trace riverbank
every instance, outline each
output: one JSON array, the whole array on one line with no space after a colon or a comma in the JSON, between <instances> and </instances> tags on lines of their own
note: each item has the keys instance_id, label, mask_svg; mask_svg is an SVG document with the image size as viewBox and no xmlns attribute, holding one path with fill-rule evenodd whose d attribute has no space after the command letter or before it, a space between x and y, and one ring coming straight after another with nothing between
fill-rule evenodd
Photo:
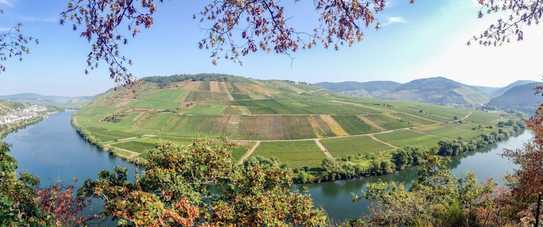
<instances>
[{"instance_id":1,"label":"riverbank","mask_svg":"<svg viewBox=\"0 0 543 227\"><path fill-rule=\"evenodd\" d=\"M358 179L344 180L306 184L303 185L304 189L303 191L311 195L316 206L323 208L332 220L334 220L338 223L358 218L370 212L370 201L363 199L353 203L353 195L359 195L365 192L369 184L381 182L393 182L405 185L408 189L418 177L418 172L417 168L409 168L404 170L383 176L371 176ZM458 177L462 177L471 172L475 174L478 182L483 182L492 179L501 187L506 185L505 177L518 167L510 160L502 156L505 149L521 149L525 143L531 140L533 135L529 130L525 130L521 135L509 137L509 139L475 152L468 152L456 157L451 157L448 165L454 175Z\"/></svg>"},{"instance_id":2,"label":"riverbank","mask_svg":"<svg viewBox=\"0 0 543 227\"><path fill-rule=\"evenodd\" d=\"M523 133L525 129L524 124L519 120L516 121L510 120L506 122L500 122L496 124L491 132L484 133L472 138L457 138L439 141L435 146L425 148L410 146L401 147L392 152L391 156L372 160L361 160L354 157L333 160L327 159L323 161L320 167L312 168L307 167L295 169L296 176L294 181L299 184L303 184L327 182L342 180L352 180L361 179L366 177L383 176L394 174L403 170L424 164L424 156L433 155L443 159L449 159L461 156L466 153L479 151ZM370 163L362 165L358 163Z\"/></svg>"},{"instance_id":3,"label":"riverbank","mask_svg":"<svg viewBox=\"0 0 543 227\"><path fill-rule=\"evenodd\" d=\"M47 115L43 115L45 116L41 116L26 120L24 120L4 126L0 127L0 140L4 139L8 134L16 132L16 131L37 123L41 121L47 117Z\"/></svg>"},{"instance_id":4,"label":"riverbank","mask_svg":"<svg viewBox=\"0 0 543 227\"><path fill-rule=\"evenodd\" d=\"M397 147L386 155L370 158L360 156L358 157L353 157L330 159L324 159L319 167L305 167L292 169L295 173L295 183L302 184L328 182L340 180L352 180L375 176L382 176L389 175L423 164L424 157L428 155L434 155L444 158L456 157L467 152L474 152L493 145L523 132L525 128L521 120L510 120L497 122L493 125L481 126L475 126L470 130L481 133L476 136L464 138L450 138L437 141L435 145L427 147L414 147L418 145ZM107 143L103 143L96 138L85 128L79 124L77 115L74 115L71 120L72 125L80 136L87 141L102 150L137 165L144 161L139 157L140 153L112 146ZM455 125L463 124L460 122Z\"/></svg>"},{"instance_id":5,"label":"riverbank","mask_svg":"<svg viewBox=\"0 0 543 227\"><path fill-rule=\"evenodd\" d=\"M134 152L102 144L86 130L78 124L77 116L72 116L70 121L72 126L80 137L96 147L101 150L109 153L124 160L132 163L138 165L143 161L139 157L139 153Z\"/></svg>"},{"instance_id":6,"label":"riverbank","mask_svg":"<svg viewBox=\"0 0 543 227\"><path fill-rule=\"evenodd\" d=\"M67 112L59 112L48 116L41 121L37 122L30 127L21 128L9 134L5 137L4 142L8 143L11 147L11 154L18 161L18 173L27 172L39 178L41 186L46 187L56 183L72 185L80 185L87 179L94 179L101 170L111 170L118 166L128 168L131 180L139 169L134 165L98 148L98 147L89 143L81 137L70 123L72 112Z\"/></svg>"},{"instance_id":7,"label":"riverbank","mask_svg":"<svg viewBox=\"0 0 543 227\"><path fill-rule=\"evenodd\" d=\"M103 170L112 170L117 166L128 167L130 179L134 178L135 174L139 171L137 167L113 154L99 149L82 138L76 131L71 122L72 113L64 112L52 115L31 127L25 128L10 134L6 138L6 142L12 146L12 154L19 164L19 172L28 172L40 178L42 187L61 182L70 184L74 179L78 179L76 185L82 184L85 179L95 178L97 173ZM407 168L401 171L384 176L367 177L357 180L323 182L316 184L307 184L303 185L311 196L316 206L324 208L332 220L342 221L358 217L368 212L368 201L360 201L353 204L352 195L361 193L369 182L392 181L407 184L417 177L415 168ZM496 147L492 146L476 152L465 152L460 156L452 157L451 169L459 176L469 171L475 172L480 182L490 178L496 179L501 178L514 168L514 164L500 155L504 149L512 149L521 148L523 143L531 138L531 134L527 130L519 137L512 137L506 141L498 143Z\"/></svg>"}]
</instances>

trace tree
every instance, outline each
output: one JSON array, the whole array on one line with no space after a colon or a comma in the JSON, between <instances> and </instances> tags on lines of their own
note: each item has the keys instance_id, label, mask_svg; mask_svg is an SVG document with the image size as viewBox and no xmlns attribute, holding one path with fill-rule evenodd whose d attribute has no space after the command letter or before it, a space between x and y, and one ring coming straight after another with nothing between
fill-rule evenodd
<instances>
[{"instance_id":1,"label":"tree","mask_svg":"<svg viewBox=\"0 0 543 227\"><path fill-rule=\"evenodd\" d=\"M512 217L519 220L529 218L534 224L534 226L539 226L541 213L542 213L543 179L543 111L540 107L535 116L528 121L528 126L534 133L534 140L526 144L523 149L515 150L508 150L503 154L514 161L519 167L513 174L508 177L508 181L510 189L510 198L512 204L510 213L517 214Z\"/></svg>"},{"instance_id":2,"label":"tree","mask_svg":"<svg viewBox=\"0 0 543 227\"><path fill-rule=\"evenodd\" d=\"M512 175L508 177L509 190L497 198L499 204L507 204L506 211L514 219L526 221L526 218L536 226L540 226L541 204L543 192L543 125L543 105L540 106L535 115L528 122L528 126L534 133L534 137L533 141L525 145L524 149L516 150L508 150L504 154L520 166ZM479 12L479 17L492 14L505 15L505 17L498 19L496 23L491 24L483 33L478 36L473 37L472 41L477 41L480 45L489 46L500 46L506 43L517 41L522 41L524 38L524 28L531 26L538 26L543 16L543 1L539 0L479 0L484 9ZM538 88L540 93L542 88Z\"/></svg>"},{"instance_id":3,"label":"tree","mask_svg":"<svg viewBox=\"0 0 543 227\"><path fill-rule=\"evenodd\" d=\"M15 159L9 155L9 145L0 142L0 226L28 226L71 225L78 224L84 221L84 217L80 215L81 210L85 207L84 203L74 197L73 191L73 187L56 185L46 188L38 188L39 183L38 179L28 174L21 174L18 178L16 171L17 167L17 163Z\"/></svg>"},{"instance_id":4,"label":"tree","mask_svg":"<svg viewBox=\"0 0 543 227\"><path fill-rule=\"evenodd\" d=\"M368 185L368 189L363 196L370 201L370 209L371 213L363 222L371 225L398 226L477 226L481 223L477 218L478 210L487 207L488 198L492 198L493 189L495 184L491 181L484 184L477 183L474 174L469 174L465 177L459 179L454 176L446 165L435 157L427 156L426 164L419 169L419 178L409 189L402 184L381 182Z\"/></svg>"},{"instance_id":5,"label":"tree","mask_svg":"<svg viewBox=\"0 0 543 227\"><path fill-rule=\"evenodd\" d=\"M314 207L310 196L292 192L292 172L279 166L277 162L261 159L251 159L239 167L232 161L230 145L223 141L211 140L199 140L186 147L181 147L171 144L163 144L145 154L144 173L133 182L128 181L126 169L117 168L112 172L104 171L100 173L97 180L87 180L79 192L80 196L89 200L95 198L105 201L102 217L112 217L121 225L154 226L187 226L208 224L221 226L226 225L307 225L312 226L326 224L326 217L322 211Z\"/></svg>"},{"instance_id":6,"label":"tree","mask_svg":"<svg viewBox=\"0 0 543 227\"><path fill-rule=\"evenodd\" d=\"M319 14L318 25L310 32L297 30L289 21L285 11L284 2L273 0L255 0L251 1L237 0L220 0L207 3L199 13L194 14L193 18L208 27L208 34L198 43L199 49L210 50L212 62L216 65L218 60L225 59L241 63L240 57L259 51L272 52L280 54L288 54L303 49L310 49L320 44L324 47L338 49L342 46L350 46L364 38L364 29L369 27L380 28L377 15L385 9L387 0L320 0L314 1L314 10ZM154 23L153 19L162 0L71 0L62 15L63 19L61 23L70 22L75 30L81 27L81 36L87 39L92 45L87 60L88 67L85 71L96 69L100 61L104 61L109 67L111 78L118 82L128 83L133 79L127 68L133 61L120 54L120 46L128 43L129 38L134 37L144 29L149 29Z\"/></svg>"},{"instance_id":7,"label":"tree","mask_svg":"<svg viewBox=\"0 0 543 227\"><path fill-rule=\"evenodd\" d=\"M33 43L38 43L38 40L31 36L25 35L22 31L22 24L19 23L6 31L0 31L0 72L5 72L7 63L10 59L15 58L21 61L24 55L30 53L29 45ZM0 9L0 14L3 14L3 10Z\"/></svg>"},{"instance_id":8,"label":"tree","mask_svg":"<svg viewBox=\"0 0 543 227\"><path fill-rule=\"evenodd\" d=\"M498 46L515 41L522 41L524 38L524 28L528 26L534 26L539 24L543 15L543 0L479 0L479 2L483 7L479 14L480 19L485 15L505 15L492 24L479 35L474 37L467 43L469 44L474 41L483 46Z\"/></svg>"}]
</instances>

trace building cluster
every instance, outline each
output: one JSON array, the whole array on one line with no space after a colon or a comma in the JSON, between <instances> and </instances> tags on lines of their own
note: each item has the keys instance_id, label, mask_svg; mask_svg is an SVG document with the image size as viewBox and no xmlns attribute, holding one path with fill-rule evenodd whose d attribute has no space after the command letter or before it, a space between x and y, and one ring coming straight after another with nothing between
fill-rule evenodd
<instances>
[{"instance_id":1,"label":"building cluster","mask_svg":"<svg viewBox=\"0 0 543 227\"><path fill-rule=\"evenodd\" d=\"M6 114L2 115L0 115L0 125L5 125L14 123L25 120L31 119L42 115L46 112L47 112L47 108L43 106L35 105L31 105L23 108L18 108Z\"/></svg>"}]
</instances>

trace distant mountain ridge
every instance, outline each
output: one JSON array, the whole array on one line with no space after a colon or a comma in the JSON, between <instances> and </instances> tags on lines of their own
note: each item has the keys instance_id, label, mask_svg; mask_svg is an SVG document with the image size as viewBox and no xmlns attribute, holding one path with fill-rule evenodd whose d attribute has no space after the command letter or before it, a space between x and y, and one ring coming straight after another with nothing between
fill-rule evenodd
<instances>
[{"instance_id":1,"label":"distant mountain ridge","mask_svg":"<svg viewBox=\"0 0 543 227\"><path fill-rule=\"evenodd\" d=\"M449 79L442 77L435 77L431 78L419 79L403 84L391 92L383 96L382 98L402 100L409 100L430 103L444 105L452 105L475 106L481 105L488 102L489 98L485 94L485 93L475 88Z\"/></svg>"},{"instance_id":2,"label":"distant mountain ridge","mask_svg":"<svg viewBox=\"0 0 543 227\"><path fill-rule=\"evenodd\" d=\"M52 106L63 108L79 108L85 104L93 100L94 97L88 96L74 97L58 96L54 96L42 95L34 93L20 93L18 94L8 95L4 95L0 96L0 100L6 100L15 102L35 104L43 105Z\"/></svg>"},{"instance_id":3,"label":"distant mountain ridge","mask_svg":"<svg viewBox=\"0 0 543 227\"><path fill-rule=\"evenodd\" d=\"M513 105L512 102L516 99L526 98L526 103L532 105L535 100L531 97L534 85L537 81L521 80L517 81L505 87L496 87L474 86L468 85L443 77L430 77L411 81L403 84L391 81L352 82L342 82L334 83L330 82L318 83L315 85L330 91L342 94L357 96L366 96L370 97L394 100L406 100L445 105L453 105L475 107L483 106L487 104L491 104L498 108L504 108L508 107L522 111L531 110L534 108L523 108L519 105ZM515 88L513 93L508 92ZM506 105L504 100L509 100Z\"/></svg>"},{"instance_id":4,"label":"distant mountain ridge","mask_svg":"<svg viewBox=\"0 0 543 227\"><path fill-rule=\"evenodd\" d=\"M334 83L330 82L326 82L315 84L318 86L333 92L339 92L345 94L363 96L379 96L391 91L397 88L401 83L390 81L379 81L363 82L347 81L345 82Z\"/></svg>"},{"instance_id":5,"label":"distant mountain ridge","mask_svg":"<svg viewBox=\"0 0 543 227\"><path fill-rule=\"evenodd\" d=\"M541 103L543 102L543 98L540 94L536 94L536 88L543 85L543 83L539 83L535 82L537 83L520 84L516 86L512 87L507 90L501 95L494 98L488 103L488 107L506 110L514 110L523 112L529 114L533 114Z\"/></svg>"},{"instance_id":6,"label":"distant mountain ridge","mask_svg":"<svg viewBox=\"0 0 543 227\"><path fill-rule=\"evenodd\" d=\"M526 80L518 80L506 86L495 91L492 95L494 98L505 94L506 92L515 87L524 85L531 84L540 83L536 81Z\"/></svg>"}]
</instances>

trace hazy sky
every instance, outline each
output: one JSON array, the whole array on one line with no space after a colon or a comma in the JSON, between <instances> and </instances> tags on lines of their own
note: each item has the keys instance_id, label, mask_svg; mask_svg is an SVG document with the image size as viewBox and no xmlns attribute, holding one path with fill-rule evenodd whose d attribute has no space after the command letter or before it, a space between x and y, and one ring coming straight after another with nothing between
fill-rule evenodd
<instances>
[{"instance_id":1,"label":"hazy sky","mask_svg":"<svg viewBox=\"0 0 543 227\"><path fill-rule=\"evenodd\" d=\"M519 79L540 80L543 70L536 54L543 51L541 29L529 31L525 41L500 48L487 48L465 45L467 39L481 31L488 21L477 19L478 7L475 0L417 0L415 5L408 4L408 0L393 0L380 17L385 26L379 32L368 29L365 40L351 48L347 48L337 51L319 48L299 52L292 55L293 59L287 56L262 53L243 58L244 66L222 61L217 67L211 64L208 51L197 49L197 43L205 34L200 25L192 19L192 15L201 9L201 1L166 0L158 9L154 27L140 35L125 48L125 53L134 59L135 64L131 69L138 77L164 74L212 72L233 74L263 79L286 79L309 82L390 80L405 82L414 79L433 76L443 76L472 85L502 86ZM0 6L5 9L5 14L0 16L0 32L20 21L24 24L24 31L40 39L40 44L32 48L32 53L25 57L24 62L10 61L6 73L0 74L0 94L31 92L53 95L93 95L104 91L114 85L108 78L105 67L88 75L83 74L86 55L89 49L88 43L69 27L58 25L58 16L68 0L0 0ZM313 1L302 0L288 7L287 13L300 28L309 30L314 21Z\"/></svg>"}]
</instances>

